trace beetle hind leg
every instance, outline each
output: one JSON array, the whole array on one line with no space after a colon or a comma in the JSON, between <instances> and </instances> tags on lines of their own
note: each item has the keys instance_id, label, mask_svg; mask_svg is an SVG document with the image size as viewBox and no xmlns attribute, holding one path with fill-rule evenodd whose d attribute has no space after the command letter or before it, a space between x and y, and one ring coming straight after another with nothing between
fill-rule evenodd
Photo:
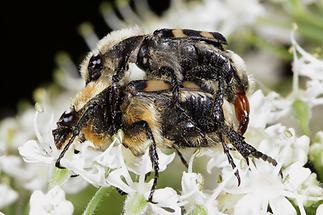
<instances>
[{"instance_id":1,"label":"beetle hind leg","mask_svg":"<svg viewBox=\"0 0 323 215\"><path fill-rule=\"evenodd\" d=\"M219 134L221 142L223 149L223 150L227 157L228 161L232 168L233 169L237 168L236 167L236 166L230 153L229 152L229 148L223 140L221 133L220 136ZM236 177L238 181L238 186L240 185L241 181L240 174L239 176L239 172L237 169L234 173L234 174Z\"/></svg>"},{"instance_id":2,"label":"beetle hind leg","mask_svg":"<svg viewBox=\"0 0 323 215\"><path fill-rule=\"evenodd\" d=\"M153 142L149 149L149 154L152 164L152 166L155 172L154 175L154 179L150 194L149 195L148 201L154 203L153 200L152 202L154 192L156 188L157 182L159 176L159 172L158 155L156 148L156 144L157 143Z\"/></svg>"},{"instance_id":3,"label":"beetle hind leg","mask_svg":"<svg viewBox=\"0 0 323 215\"><path fill-rule=\"evenodd\" d=\"M268 162L274 166L278 165L277 164L277 161L271 157L259 151L255 148L244 141L244 137L243 137L238 133L231 129L227 128L225 128L227 134L232 143L237 150L246 160L248 165L249 165L249 163L248 158L252 156L253 157L259 159L261 159Z\"/></svg>"}]
</instances>

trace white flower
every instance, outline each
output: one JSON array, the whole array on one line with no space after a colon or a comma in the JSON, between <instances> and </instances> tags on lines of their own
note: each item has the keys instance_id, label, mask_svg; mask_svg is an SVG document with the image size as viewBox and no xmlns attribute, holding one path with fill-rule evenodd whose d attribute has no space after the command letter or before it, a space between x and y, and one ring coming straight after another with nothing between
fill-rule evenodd
<instances>
[{"instance_id":1,"label":"white flower","mask_svg":"<svg viewBox=\"0 0 323 215\"><path fill-rule=\"evenodd\" d=\"M31 196L30 201L30 210L29 214L32 215L36 215L40 214L47 215L68 215L73 213L73 206L70 202L65 199L65 194L63 190L59 187L57 186L53 188L46 194L40 191L34 191Z\"/></svg>"},{"instance_id":2,"label":"white flower","mask_svg":"<svg viewBox=\"0 0 323 215\"><path fill-rule=\"evenodd\" d=\"M304 206L307 204L306 201L317 201L322 200L323 189L312 179L310 170L303 167L300 164L296 163L290 166L285 170L283 170L283 179L274 169L274 168L263 163L257 162L255 166L251 165L251 171L247 171L243 176L241 187L233 187L224 190L227 192L237 196L244 194L238 201L234 207L235 214L266 214L269 205L274 214L296 214L296 210L289 200L293 200L300 210L301 214L305 214Z\"/></svg>"},{"instance_id":3,"label":"white flower","mask_svg":"<svg viewBox=\"0 0 323 215\"><path fill-rule=\"evenodd\" d=\"M120 129L117 134L113 136L112 141L107 149L103 152L98 150L94 148L93 144L88 141L86 141L80 145L79 152L80 153L72 155L69 159L62 159L62 165L75 174L77 174L93 185L98 187L101 186L109 186L106 179L109 172L113 169L120 168L124 162L122 152L122 147L123 133Z\"/></svg>"},{"instance_id":4,"label":"white flower","mask_svg":"<svg viewBox=\"0 0 323 215\"><path fill-rule=\"evenodd\" d=\"M110 184L118 188L124 192L128 194L125 204L124 208L125 214L131 215L140 214L180 214L180 208L178 204L178 197L175 190L171 188L167 188L159 189L155 190L152 201L157 203L152 203L148 202L148 199L153 182L151 179L147 184L145 181L145 175L139 175L139 182L134 182L126 168L121 168L111 172L109 175L108 180ZM167 210L172 209L172 212Z\"/></svg>"},{"instance_id":5,"label":"white flower","mask_svg":"<svg viewBox=\"0 0 323 215\"><path fill-rule=\"evenodd\" d=\"M287 166L295 162L297 162L303 165L307 162L307 156L309 149L309 138L304 135L300 137L297 137L294 129L285 127L280 124L276 124L264 129L255 129L251 128L247 131L246 135L246 141L257 148L259 150L277 159L278 163L284 166Z\"/></svg>"},{"instance_id":6,"label":"white flower","mask_svg":"<svg viewBox=\"0 0 323 215\"><path fill-rule=\"evenodd\" d=\"M106 174L110 170L100 164L97 159L105 152L96 151L93 146L90 142L87 141L81 144L80 153L74 155L69 159L62 159L61 164L69 170L76 174L80 175L84 179L88 182L97 187L102 186L109 186L106 180ZM113 148L113 144L110 145L112 146L107 149ZM104 153L107 154L109 153Z\"/></svg>"},{"instance_id":7,"label":"white flower","mask_svg":"<svg viewBox=\"0 0 323 215\"><path fill-rule=\"evenodd\" d=\"M3 208L9 205L17 200L18 196L17 192L13 190L8 186L3 184L0 184L0 208Z\"/></svg>"},{"instance_id":8,"label":"white flower","mask_svg":"<svg viewBox=\"0 0 323 215\"><path fill-rule=\"evenodd\" d=\"M40 112L36 111L33 122L36 138L37 136L38 141L32 140L27 141L22 145L18 149L24 161L26 162L25 167L20 167L21 169L17 172L18 164L16 169L11 168L15 174L21 174L21 178L37 181L43 186L34 186L31 188L32 190L43 189L45 185L49 182L51 174L54 170L53 164L58 156L58 152L48 134L51 131L48 125L49 123L45 124L45 126L42 126L42 130L39 130L38 121L38 116ZM22 161L15 161L20 163ZM12 161L11 165L15 163Z\"/></svg>"},{"instance_id":9,"label":"white flower","mask_svg":"<svg viewBox=\"0 0 323 215\"><path fill-rule=\"evenodd\" d=\"M251 108L250 111L250 118L249 127L258 128L264 128L270 124L275 123L285 116L290 112L289 107L291 106L291 102L283 98L278 94L274 92L270 92L266 97L261 90L258 90L250 96L249 100Z\"/></svg>"},{"instance_id":10,"label":"white flower","mask_svg":"<svg viewBox=\"0 0 323 215\"><path fill-rule=\"evenodd\" d=\"M182 188L182 192L180 198L181 203L184 207L187 214L208 214L221 215L225 213L220 212L220 208L219 203L217 199L227 184L233 177L233 172L237 170L231 170L231 175L224 181L220 184L218 184L216 188L211 192L206 193L203 187L204 183L204 179L202 175L197 173L192 172L193 161L196 154L193 154L190 160L189 165L188 172L183 172L181 184ZM213 185L214 183L214 179L213 177Z\"/></svg>"},{"instance_id":11,"label":"white flower","mask_svg":"<svg viewBox=\"0 0 323 215\"><path fill-rule=\"evenodd\" d=\"M148 149L145 154L141 157L137 157L133 156L132 160L135 159L132 163L136 163L129 168L125 164L127 163L122 164L122 167L112 171L109 175L107 179L108 183L117 188L128 194L125 204L124 211L125 209L125 214L167 214L180 214L180 207L178 204L178 196L175 190L167 187L162 189L155 190L152 201L157 203L155 204L150 203L146 200L148 200L153 181L145 182L145 177L147 173L152 171L152 165L148 155L149 151ZM175 154L167 155L163 154L158 148L157 152L159 157L159 162L160 172L166 169L166 167L174 158ZM138 182L132 180L129 171L131 171L139 175Z\"/></svg>"},{"instance_id":12,"label":"white flower","mask_svg":"<svg viewBox=\"0 0 323 215\"><path fill-rule=\"evenodd\" d=\"M78 74L78 67L73 63L71 57L66 53L65 52L57 54L56 58L56 62L58 66L59 69L54 73L56 80L56 81L60 86L68 91L74 92L78 91L82 89L84 85L84 81ZM59 97L55 99L59 101Z\"/></svg>"},{"instance_id":13,"label":"white flower","mask_svg":"<svg viewBox=\"0 0 323 215\"><path fill-rule=\"evenodd\" d=\"M260 168L253 171L248 172L242 180L242 185L238 189L237 187L238 193L234 193L231 191L227 190L228 193L238 194L245 193L245 194L237 203L234 208L235 214L242 214L240 215L249 214L264 214L267 212L268 204L272 207L274 213L279 211L274 210L281 208L281 212L288 214L296 214L296 210L295 210L290 202L285 198L283 194L284 188L279 175L275 174L272 170L267 168L264 169ZM274 207L280 203L280 207Z\"/></svg>"},{"instance_id":14,"label":"white flower","mask_svg":"<svg viewBox=\"0 0 323 215\"><path fill-rule=\"evenodd\" d=\"M50 182L52 177L56 177L54 176L55 170L54 164L58 158L59 152L56 148L51 133L51 127L53 123L53 117L51 116L49 122L48 120L46 126L39 127L40 122L38 120L39 115L39 111L36 111L33 122L35 133L37 140L30 140L24 143L22 146L18 147L19 152L26 163L25 167L21 167L17 164L15 169L11 166L16 163L20 164L22 160L14 162L9 162L8 167L8 173L12 172L12 174L20 174L22 179L24 180L25 188L33 190L42 189ZM67 192L75 193L81 190L87 186L87 184L79 179L74 179L68 178L69 174L66 174L64 180L60 181L60 183L63 183L62 186ZM75 180L79 182L78 186L70 186L75 183ZM70 156L71 152L70 151L66 153L66 157ZM42 120L46 119L47 115L46 114ZM67 158L63 157L62 161ZM46 123L43 120L42 123ZM1 159L0 162L1 165Z\"/></svg>"},{"instance_id":15,"label":"white flower","mask_svg":"<svg viewBox=\"0 0 323 215\"><path fill-rule=\"evenodd\" d=\"M31 110L27 110L21 114L17 115L19 116L7 118L1 121L0 128L0 155L5 154L10 151L16 151L18 146L19 146L29 139L29 138L33 137L33 131L30 127L30 122L32 121L33 113Z\"/></svg>"},{"instance_id":16,"label":"white flower","mask_svg":"<svg viewBox=\"0 0 323 215\"><path fill-rule=\"evenodd\" d=\"M291 36L291 40L293 47L294 60L293 61L293 72L298 74L298 75L307 77L313 80L318 80L323 81L323 60L320 60L316 58L312 55L307 52L296 42L294 34L294 30Z\"/></svg>"},{"instance_id":17,"label":"white flower","mask_svg":"<svg viewBox=\"0 0 323 215\"><path fill-rule=\"evenodd\" d=\"M294 30L291 35L292 49L294 58L293 61L293 71L294 75L293 80L293 89L292 96L297 97L304 101L311 107L318 105L323 105L323 100L322 96L323 92L323 60L318 59L304 50L300 45L296 42L294 34L295 30ZM299 84L299 76L307 77L309 79L306 83L306 87L304 90L300 89Z\"/></svg>"},{"instance_id":18,"label":"white flower","mask_svg":"<svg viewBox=\"0 0 323 215\"><path fill-rule=\"evenodd\" d=\"M140 13L139 16L134 12L128 4L117 5L117 8L124 20L121 20L111 8L105 4L100 7L106 22L112 29L116 30L131 26L136 24L142 26L145 30L150 31L157 29L155 28L170 27L188 28L213 31L215 29L227 35L242 29L247 26L253 27L257 20L257 18L263 16L265 12L264 6L257 0L243 0L244 7L242 7L233 0L219 1L221 0L204 0L200 2L185 2L181 0L172 0L170 6L158 20L154 14L147 12L151 10L147 6L143 1L137 0L135 2L139 11L144 11L143 14ZM144 20L140 18L141 14L145 19ZM182 17L179 20L178 17Z\"/></svg>"},{"instance_id":19,"label":"white flower","mask_svg":"<svg viewBox=\"0 0 323 215\"><path fill-rule=\"evenodd\" d=\"M24 163L22 159L20 157L12 155L13 156L4 156L0 157L0 169L8 175L14 178L21 185L26 189L30 190L41 189L43 188L47 185L49 178L48 179L49 171L47 167L43 165L31 165Z\"/></svg>"}]
</instances>

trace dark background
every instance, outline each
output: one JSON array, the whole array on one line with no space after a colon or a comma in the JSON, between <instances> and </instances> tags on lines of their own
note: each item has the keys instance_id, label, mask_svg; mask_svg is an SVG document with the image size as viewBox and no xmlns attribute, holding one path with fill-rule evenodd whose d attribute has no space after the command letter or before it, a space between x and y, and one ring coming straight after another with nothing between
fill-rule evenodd
<instances>
[{"instance_id":1,"label":"dark background","mask_svg":"<svg viewBox=\"0 0 323 215\"><path fill-rule=\"evenodd\" d=\"M84 41L77 31L79 24L90 21L93 25L97 34L101 38L111 30L107 27L99 11L99 6L102 1L96 0L83 1L71 0L57 0L55 1L42 1L38 2L30 1L7 1L6 5L0 5L1 43L1 80L0 118L9 115L15 114L18 101L25 100L32 101L32 92L37 86L44 85L52 81L52 72L55 67L54 56L59 51L67 51L72 57L77 66L88 51L87 47ZM169 1L148 1L155 12L161 13L167 6Z\"/></svg>"}]
</instances>

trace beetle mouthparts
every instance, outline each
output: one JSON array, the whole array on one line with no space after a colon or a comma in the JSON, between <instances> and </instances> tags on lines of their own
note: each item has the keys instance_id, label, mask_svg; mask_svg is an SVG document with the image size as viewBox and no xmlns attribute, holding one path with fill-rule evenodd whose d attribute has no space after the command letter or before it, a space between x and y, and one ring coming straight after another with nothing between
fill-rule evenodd
<instances>
[{"instance_id":1,"label":"beetle mouthparts","mask_svg":"<svg viewBox=\"0 0 323 215\"><path fill-rule=\"evenodd\" d=\"M61 149L64 144L69 136L70 136L71 132L72 132L71 129L70 129L66 127L59 127L53 130L52 131L53 136L54 138L54 142L57 149Z\"/></svg>"}]
</instances>

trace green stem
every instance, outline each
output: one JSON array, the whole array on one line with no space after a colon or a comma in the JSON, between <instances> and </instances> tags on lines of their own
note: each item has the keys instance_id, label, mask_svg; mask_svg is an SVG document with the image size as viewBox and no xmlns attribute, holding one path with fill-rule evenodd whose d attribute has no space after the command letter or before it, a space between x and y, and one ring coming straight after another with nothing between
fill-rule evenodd
<instances>
[{"instance_id":1,"label":"green stem","mask_svg":"<svg viewBox=\"0 0 323 215\"><path fill-rule=\"evenodd\" d=\"M90 201L87 206L83 213L83 215L94 215L95 213L95 211L98 205L103 198L104 197L108 195L109 195L112 190L112 187L100 187Z\"/></svg>"},{"instance_id":2,"label":"green stem","mask_svg":"<svg viewBox=\"0 0 323 215\"><path fill-rule=\"evenodd\" d=\"M246 40L248 42L251 44L255 45L257 47L268 50L269 51L280 58L284 60L290 61L292 59L292 55L289 53L287 49L283 47L269 42L264 39L261 38L252 33L251 33L247 35Z\"/></svg>"},{"instance_id":3,"label":"green stem","mask_svg":"<svg viewBox=\"0 0 323 215\"><path fill-rule=\"evenodd\" d=\"M291 17L292 17L294 22L295 22L299 25L300 33L306 37L310 39L314 40L317 42L323 42L322 36L323 32L323 17L321 16L322 12L322 11L317 12L311 11L310 11L301 4L300 0L290 0L289 2L292 9L291 12Z\"/></svg>"}]
</instances>

